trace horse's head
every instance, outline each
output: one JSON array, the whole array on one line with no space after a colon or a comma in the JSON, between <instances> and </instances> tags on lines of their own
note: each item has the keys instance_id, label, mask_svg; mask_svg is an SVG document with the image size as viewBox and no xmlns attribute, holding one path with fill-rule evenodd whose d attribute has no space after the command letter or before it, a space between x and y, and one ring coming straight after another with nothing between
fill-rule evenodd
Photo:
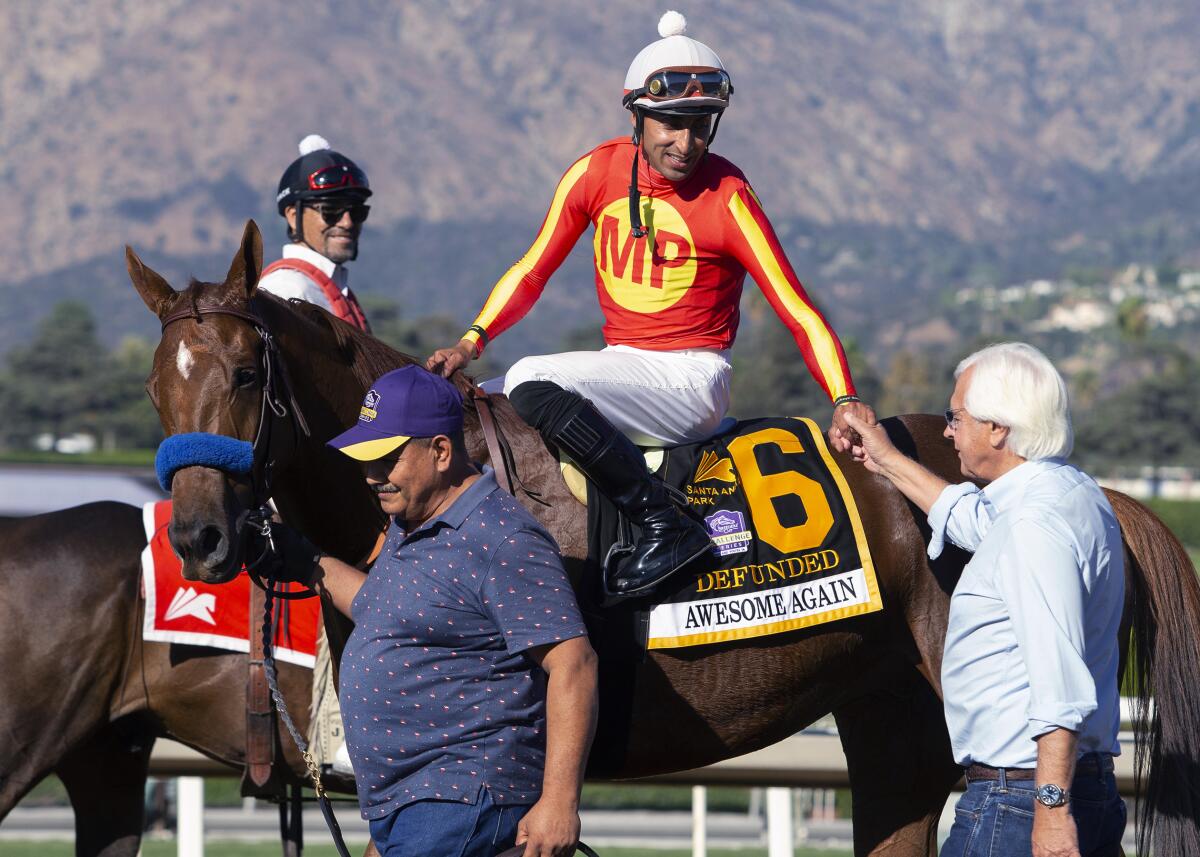
<instances>
[{"instance_id":1,"label":"horse's head","mask_svg":"<svg viewBox=\"0 0 1200 857\"><path fill-rule=\"evenodd\" d=\"M169 539L182 561L186 579L217 583L233 579L243 563L242 512L267 499L256 495L254 466L247 467L245 458L270 412L263 407L265 379L264 344L253 322L250 304L261 274L262 244L258 227L250 220L223 283L192 282L178 293L162 277L145 265L131 248L126 248L127 267L135 289L164 325L146 387L168 437L159 455L159 472L174 501ZM165 465L163 452L172 451Z\"/></svg>"}]
</instances>

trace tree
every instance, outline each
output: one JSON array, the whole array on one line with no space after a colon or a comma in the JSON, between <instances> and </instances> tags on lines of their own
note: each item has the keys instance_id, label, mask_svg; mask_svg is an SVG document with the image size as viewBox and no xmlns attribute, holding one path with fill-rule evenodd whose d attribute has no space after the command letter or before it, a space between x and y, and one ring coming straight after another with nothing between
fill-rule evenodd
<instances>
[{"instance_id":1,"label":"tree","mask_svg":"<svg viewBox=\"0 0 1200 857\"><path fill-rule=\"evenodd\" d=\"M1143 341L1146 337L1149 327L1149 319L1145 300L1139 297L1127 297L1120 302L1117 308L1116 317L1117 328L1122 338L1135 343Z\"/></svg>"},{"instance_id":2,"label":"tree","mask_svg":"<svg viewBox=\"0 0 1200 857\"><path fill-rule=\"evenodd\" d=\"M1174 365L1165 372L1152 374L1124 387L1092 408L1085 418L1077 421L1076 447L1081 458L1091 466L1148 465L1156 468L1173 465L1195 465L1200 459L1200 415L1194 406L1200 399L1200 367L1194 359L1180 360L1177 355Z\"/></svg>"},{"instance_id":3,"label":"tree","mask_svg":"<svg viewBox=\"0 0 1200 857\"><path fill-rule=\"evenodd\" d=\"M880 416L911 413L939 413L946 407L952 387L952 372L945 368L942 361L931 357L928 353L904 350L895 355L883 383L883 392L878 404Z\"/></svg>"},{"instance_id":4,"label":"tree","mask_svg":"<svg viewBox=\"0 0 1200 857\"><path fill-rule=\"evenodd\" d=\"M7 361L7 370L0 382L0 398L5 414L5 433L9 442L27 443L38 434L47 433L56 439L77 431L95 431L106 403L105 386L106 353L96 334L95 324L88 307L76 301L64 301L55 305L39 326L33 341L10 351Z\"/></svg>"},{"instance_id":5,"label":"tree","mask_svg":"<svg viewBox=\"0 0 1200 857\"><path fill-rule=\"evenodd\" d=\"M153 364L154 346L146 340L139 337L125 337L108 358L108 369L104 394L106 406L98 425L102 435L102 444L105 449L122 448L155 448L162 441L162 430L158 416L145 390L145 381Z\"/></svg>"},{"instance_id":6,"label":"tree","mask_svg":"<svg viewBox=\"0 0 1200 857\"><path fill-rule=\"evenodd\" d=\"M436 349L457 343L463 332L460 323L444 316L429 316L412 319L405 318L397 302L383 295L369 294L360 298L364 311L371 324L374 336L401 352L423 360Z\"/></svg>"},{"instance_id":7,"label":"tree","mask_svg":"<svg viewBox=\"0 0 1200 857\"><path fill-rule=\"evenodd\" d=\"M791 334L775 315L760 293L752 292L745 298L743 328L734 352L733 413L740 418L767 416L809 416L824 425L831 413L829 397L811 374ZM843 343L852 375L861 398L873 403L880 392L879 380L855 342L847 340Z\"/></svg>"}]
</instances>

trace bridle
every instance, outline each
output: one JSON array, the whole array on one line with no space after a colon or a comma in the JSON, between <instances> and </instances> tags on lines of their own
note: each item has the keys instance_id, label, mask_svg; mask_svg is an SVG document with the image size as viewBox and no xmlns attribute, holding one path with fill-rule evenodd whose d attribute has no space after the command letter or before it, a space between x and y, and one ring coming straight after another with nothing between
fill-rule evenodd
<instances>
[{"instance_id":1,"label":"bridle","mask_svg":"<svg viewBox=\"0 0 1200 857\"><path fill-rule=\"evenodd\" d=\"M275 598L286 600L310 597L318 594L312 590L293 592L276 590L277 581L272 573L277 555L272 537L271 478L278 461L272 450L273 426L279 420L289 420L295 440L312 435L292 390L285 366L273 337L261 317L252 312L221 306L198 306L194 304L161 318L161 328L164 332L171 323L189 318L201 324L205 315L223 315L241 319L251 324L261 342L261 404L259 421L252 444L251 483L254 507L242 514L242 522L257 529L263 544L262 552L254 560L243 563L251 580L265 591L262 624L263 665L271 697L281 721L297 746L308 770L322 814L340 857L350 857L321 779L319 769L308 750L307 742L294 724L279 686L273 651L274 644Z\"/></svg>"},{"instance_id":2,"label":"bridle","mask_svg":"<svg viewBox=\"0 0 1200 857\"><path fill-rule=\"evenodd\" d=\"M279 462L277 451L272 449L275 422L286 420L291 427L293 439L297 444L302 437L311 437L311 431L295 396L275 339L260 316L250 311L217 305L199 306L193 303L169 314L161 320L161 329L164 333L172 323L187 319L202 323L204 316L219 315L237 318L249 323L259 337L261 344L260 416L251 445L252 463L249 474L252 494L251 508L242 513L240 523L250 525L261 537L263 549L258 556L244 563L247 570L259 585L267 588L256 572L273 548L270 530L272 511L270 505L272 476ZM298 594L279 592L276 597L289 598Z\"/></svg>"},{"instance_id":3,"label":"bridle","mask_svg":"<svg viewBox=\"0 0 1200 857\"><path fill-rule=\"evenodd\" d=\"M272 456L271 445L274 422L288 418L296 440L311 435L307 422L295 398L285 365L274 339L261 317L252 312L225 306L200 306L193 304L169 314L161 320L161 329L164 333L172 323L190 318L201 324L204 316L221 315L237 318L249 323L261 340L261 401L259 422L252 442L253 466L250 474L255 507L264 506L271 495L271 475L278 461Z\"/></svg>"}]
</instances>

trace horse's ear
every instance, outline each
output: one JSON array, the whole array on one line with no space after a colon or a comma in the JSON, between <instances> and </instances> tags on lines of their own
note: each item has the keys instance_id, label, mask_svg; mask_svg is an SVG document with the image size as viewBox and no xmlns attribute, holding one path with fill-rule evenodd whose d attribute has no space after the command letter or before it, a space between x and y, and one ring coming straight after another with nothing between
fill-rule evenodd
<instances>
[{"instance_id":1,"label":"horse's ear","mask_svg":"<svg viewBox=\"0 0 1200 857\"><path fill-rule=\"evenodd\" d=\"M253 219L247 221L240 245L226 277L226 287L237 288L243 292L245 299L252 297L256 289L261 275L263 251L261 233Z\"/></svg>"},{"instance_id":2,"label":"horse's ear","mask_svg":"<svg viewBox=\"0 0 1200 857\"><path fill-rule=\"evenodd\" d=\"M177 294L163 277L143 263L131 247L126 245L126 260L128 273L135 288L146 305L155 315L161 318Z\"/></svg>"}]
</instances>

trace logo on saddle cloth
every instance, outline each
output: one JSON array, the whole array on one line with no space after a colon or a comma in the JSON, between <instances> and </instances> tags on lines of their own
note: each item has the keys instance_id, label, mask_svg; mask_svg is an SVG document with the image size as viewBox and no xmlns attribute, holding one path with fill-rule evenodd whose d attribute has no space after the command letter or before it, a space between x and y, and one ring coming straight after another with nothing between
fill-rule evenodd
<instances>
[{"instance_id":1,"label":"logo on saddle cloth","mask_svg":"<svg viewBox=\"0 0 1200 857\"><path fill-rule=\"evenodd\" d=\"M733 472L732 460L728 458L721 458L713 450L704 450L692 481L696 483L711 480L719 480L727 482L736 482L736 477Z\"/></svg>"},{"instance_id":2,"label":"logo on saddle cloth","mask_svg":"<svg viewBox=\"0 0 1200 857\"><path fill-rule=\"evenodd\" d=\"M216 596L210 593L199 594L193 587L177 589L165 614L164 621L169 622L186 617L193 617L210 625L216 625L217 621L213 617L213 612L216 608Z\"/></svg>"},{"instance_id":3,"label":"logo on saddle cloth","mask_svg":"<svg viewBox=\"0 0 1200 857\"><path fill-rule=\"evenodd\" d=\"M733 431L694 449L697 465L685 471L694 475L683 488L690 505L702 513L715 545L709 557L699 561L695 573L683 577L649 615L649 648L676 648L780 633L883 609L878 585L858 510L845 480L829 452L822 431L809 419L746 420Z\"/></svg>"},{"instance_id":4,"label":"logo on saddle cloth","mask_svg":"<svg viewBox=\"0 0 1200 857\"><path fill-rule=\"evenodd\" d=\"M653 314L677 304L694 282L697 272L696 247L689 228L679 211L666 201L642 196L642 215L648 234L641 238L634 237L631 230L628 199L623 197L610 203L599 215L594 237L594 259L599 276L612 300L624 309L643 314Z\"/></svg>"},{"instance_id":5,"label":"logo on saddle cloth","mask_svg":"<svg viewBox=\"0 0 1200 857\"><path fill-rule=\"evenodd\" d=\"M747 552L754 536L746 527L742 512L721 510L712 515L706 516L705 521L715 547L714 551L718 557L722 557Z\"/></svg>"},{"instance_id":6,"label":"logo on saddle cloth","mask_svg":"<svg viewBox=\"0 0 1200 857\"><path fill-rule=\"evenodd\" d=\"M720 499L737 493L737 478L734 473L732 460L728 457L722 457L713 450L705 449L702 454L691 482L683 487L689 504L696 506L715 506ZM715 482L732 483L727 485L702 485L698 483Z\"/></svg>"},{"instance_id":7,"label":"logo on saddle cloth","mask_svg":"<svg viewBox=\"0 0 1200 857\"><path fill-rule=\"evenodd\" d=\"M378 417L377 407L381 397L377 390L371 389L367 393L360 411L359 421L370 422Z\"/></svg>"}]
</instances>

